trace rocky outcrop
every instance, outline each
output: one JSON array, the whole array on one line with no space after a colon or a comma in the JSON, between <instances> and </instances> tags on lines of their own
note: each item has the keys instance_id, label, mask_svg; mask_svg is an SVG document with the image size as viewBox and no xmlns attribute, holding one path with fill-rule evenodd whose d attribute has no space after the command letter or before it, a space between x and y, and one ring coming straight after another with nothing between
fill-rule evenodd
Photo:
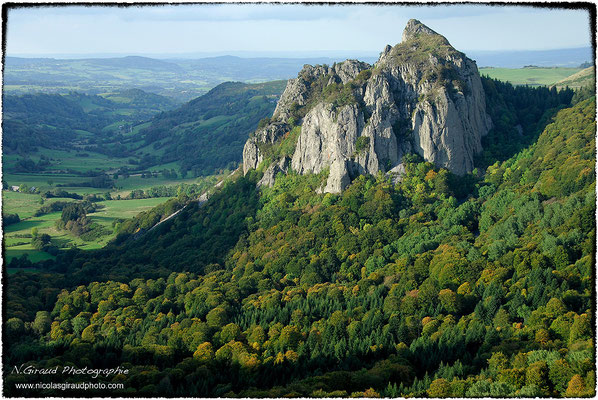
<instances>
[{"instance_id":1,"label":"rocky outcrop","mask_svg":"<svg viewBox=\"0 0 598 400\"><path fill-rule=\"evenodd\" d=\"M327 192L343 191L352 178L360 174L392 171L396 180L405 172L401 160L406 153L418 153L426 160L459 174L464 174L473 170L473 158L481 149L481 137L487 133L492 124L486 112L485 96L475 62L453 48L446 39L416 20L410 20L403 33L403 41L394 47L386 46L374 68L365 63L350 60L331 66L305 66L296 79L290 80L277 106L270 125L257 131L246 143L244 151L244 172L257 167L263 159L259 146L265 144L274 144L288 132L289 125L300 124L301 130L290 165L293 170L301 174L317 173L329 167L328 181L323 189ZM284 170L277 159L273 161L262 180L264 185L271 185L276 174Z\"/></svg>"},{"instance_id":2,"label":"rocky outcrop","mask_svg":"<svg viewBox=\"0 0 598 400\"><path fill-rule=\"evenodd\" d=\"M287 173L289 164L289 160L287 157L283 157L276 163L271 164L266 170L264 174L258 183L259 188L262 186L271 187L274 185L277 174L281 172L285 174Z\"/></svg>"},{"instance_id":3,"label":"rocky outcrop","mask_svg":"<svg viewBox=\"0 0 598 400\"><path fill-rule=\"evenodd\" d=\"M301 133L298 139L296 149L292 158L292 169L300 174L311 173L318 173L324 168L332 164L335 159L347 160L355 153L355 143L359 134L363 129L364 122L362 114L355 105L346 105L337 113L330 104L319 103L304 117Z\"/></svg>"},{"instance_id":4,"label":"rocky outcrop","mask_svg":"<svg viewBox=\"0 0 598 400\"><path fill-rule=\"evenodd\" d=\"M252 169L256 169L263 160L263 156L261 154L258 146L258 142L255 137L250 137L244 146L243 153L243 166L244 174L247 174L248 171Z\"/></svg>"},{"instance_id":5,"label":"rocky outcrop","mask_svg":"<svg viewBox=\"0 0 598 400\"><path fill-rule=\"evenodd\" d=\"M412 39L416 39L420 35L438 35L437 33L417 20L411 18L408 22L403 32L402 37L402 43L406 42Z\"/></svg>"},{"instance_id":6,"label":"rocky outcrop","mask_svg":"<svg viewBox=\"0 0 598 400\"><path fill-rule=\"evenodd\" d=\"M387 173L391 178L391 179L394 185L395 184L402 180L402 178L406 171L405 168L405 164L401 163L389 170Z\"/></svg>"},{"instance_id":7,"label":"rocky outcrop","mask_svg":"<svg viewBox=\"0 0 598 400\"><path fill-rule=\"evenodd\" d=\"M287 131L288 126L284 123L278 122L272 122L266 126L257 130L250 137L244 145L243 154L243 169L245 174L251 169L256 169L263 160L263 155L260 150L260 145L274 145Z\"/></svg>"},{"instance_id":8,"label":"rocky outcrop","mask_svg":"<svg viewBox=\"0 0 598 400\"><path fill-rule=\"evenodd\" d=\"M312 88L312 84L320 79L324 80L326 85L339 82L343 84L355 79L361 71L371 68L371 65L357 60L347 60L341 63L335 64L332 67L319 65L315 66L305 65L299 73L297 78L289 80L273 114L273 119L281 121L286 121L293 116L293 109L305 106L308 102L314 93L315 88Z\"/></svg>"},{"instance_id":9,"label":"rocky outcrop","mask_svg":"<svg viewBox=\"0 0 598 400\"><path fill-rule=\"evenodd\" d=\"M347 160L338 158L332 162L330 166L329 177L328 176L326 187L324 188L324 192L331 193L340 193L349 185L351 181L349 175L349 171L347 167Z\"/></svg>"}]
</instances>

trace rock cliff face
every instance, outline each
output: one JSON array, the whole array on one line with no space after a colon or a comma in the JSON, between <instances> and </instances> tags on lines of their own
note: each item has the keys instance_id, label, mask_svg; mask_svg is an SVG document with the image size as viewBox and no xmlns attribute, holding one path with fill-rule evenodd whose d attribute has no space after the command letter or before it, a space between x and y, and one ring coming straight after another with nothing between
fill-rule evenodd
<instances>
[{"instance_id":1,"label":"rock cliff face","mask_svg":"<svg viewBox=\"0 0 598 400\"><path fill-rule=\"evenodd\" d=\"M481 150L481 137L487 133L492 124L486 112L485 96L475 62L453 48L446 39L418 21L410 20L403 33L403 41L394 47L387 46L374 66L351 60L331 66L304 66L297 78L289 81L269 124L255 132L246 143L243 154L244 172L257 167L265 160L271 164L260 184L272 186L277 172L287 173L289 160L272 150L287 137L293 126L300 125L301 130L290 158L290 168L300 174L318 173L329 167L328 181L323 190L327 192L340 192L350 184L351 179L359 174L403 171L401 160L405 153L418 153L425 159L458 174L464 174L473 170L473 156Z\"/></svg>"}]
</instances>

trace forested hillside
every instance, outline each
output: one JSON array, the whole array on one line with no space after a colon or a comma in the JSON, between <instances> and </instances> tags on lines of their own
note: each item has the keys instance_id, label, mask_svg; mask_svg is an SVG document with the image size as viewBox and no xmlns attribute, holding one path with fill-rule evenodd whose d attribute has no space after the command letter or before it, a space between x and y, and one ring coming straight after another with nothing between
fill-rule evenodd
<instances>
[{"instance_id":1,"label":"forested hillside","mask_svg":"<svg viewBox=\"0 0 598 400\"><path fill-rule=\"evenodd\" d=\"M242 148L249 135L257 126L260 120L272 114L278 98L284 89L287 81L275 81L261 84L246 84L238 82L229 82L219 85L206 94L187 103L178 109L158 115L152 120L149 126L140 131L145 143L161 153L159 163L167 163L180 160L182 171L192 170L204 174L210 174L219 169L225 168L234 169L241 159Z\"/></svg>"},{"instance_id":2,"label":"forested hillside","mask_svg":"<svg viewBox=\"0 0 598 400\"><path fill-rule=\"evenodd\" d=\"M110 377L110 382L123 382L126 389L113 395L235 397L386 397L409 396L427 397L594 396L595 381L594 320L595 208L595 101L594 96L512 86L487 79L484 83L495 127L488 135L477 169L461 178L414 155L404 157L406 174L395 185L387 175L360 175L340 194L317 194L329 171L314 175L280 174L272 187L255 188L262 171L233 175L203 206L193 201L175 217L144 235L135 235L135 228L125 229L109 247L91 252L68 251L53 261L37 264L46 274L15 274L7 279L4 365L16 365L36 359L38 367L72 364L97 368L127 366L131 374ZM14 382L29 380L24 375L4 375L5 395L28 395L25 391L14 392ZM161 140L159 129L146 131L146 137ZM168 113L155 121L171 127ZM137 228L151 213L139 218Z\"/></svg>"},{"instance_id":3,"label":"forested hillside","mask_svg":"<svg viewBox=\"0 0 598 400\"><path fill-rule=\"evenodd\" d=\"M58 95L31 94L20 96L14 96L4 95L3 100L3 148L6 153L28 154L36 150L38 146L50 148L64 148L71 147L73 141L77 136L76 129L98 131L110 122L105 116L91 115L86 114L80 104L64 96ZM93 100L100 101L104 100L98 97Z\"/></svg>"},{"instance_id":4,"label":"forested hillside","mask_svg":"<svg viewBox=\"0 0 598 400\"><path fill-rule=\"evenodd\" d=\"M137 123L152 116L156 113L174 108L177 104L168 98L139 90L131 90L105 94L105 96L81 94L73 92L65 95L36 93L3 96L3 145L5 154L31 155L41 147L48 149L80 149L86 144L108 143L113 144L123 138L119 135L118 125ZM90 133L95 137L89 138Z\"/></svg>"},{"instance_id":5,"label":"forested hillside","mask_svg":"<svg viewBox=\"0 0 598 400\"><path fill-rule=\"evenodd\" d=\"M229 83L221 84L208 93L178 107L174 101L166 97L136 89L92 95L73 92L65 95L36 93L4 96L3 143L5 155L10 156L4 166L5 171L21 173L72 173L75 169L62 167L66 158L79 158L77 165L96 164L98 157L103 168L88 173L98 175L109 171L125 175L149 173L148 168L173 170L184 178L216 174L226 169L234 170L242 158L242 147L250 132L256 128L260 120L270 115L276 106L276 102L285 85L285 80L259 84ZM11 177L11 184L21 185L15 178ZM55 176L47 176L53 181Z\"/></svg>"}]
</instances>

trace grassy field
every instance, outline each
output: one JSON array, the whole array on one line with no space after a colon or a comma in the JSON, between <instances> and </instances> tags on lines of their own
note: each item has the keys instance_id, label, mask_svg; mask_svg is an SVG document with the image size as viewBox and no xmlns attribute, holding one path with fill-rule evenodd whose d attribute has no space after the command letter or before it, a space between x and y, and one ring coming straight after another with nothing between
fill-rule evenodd
<instances>
[{"instance_id":1,"label":"grassy field","mask_svg":"<svg viewBox=\"0 0 598 400\"><path fill-rule=\"evenodd\" d=\"M53 190L58 184L63 185L73 185L71 186L62 188L71 192L70 188L77 187L77 193L81 194L100 193L106 192L108 190L88 187L78 187L74 185L78 182L85 181L91 179L88 177L83 177L75 175L63 174L41 173L5 173L3 176L4 181L10 186L18 186L24 184L30 187L36 187L42 192L49 190Z\"/></svg>"},{"instance_id":2,"label":"grassy field","mask_svg":"<svg viewBox=\"0 0 598 400\"><path fill-rule=\"evenodd\" d=\"M68 169L79 172L85 172L90 170L99 171L103 171L108 168L113 169L117 169L123 166L133 167L126 158L122 158L110 157L99 153L83 151L72 151L41 148L36 152L32 154L28 157L37 163L43 155L50 160L50 165L45 169L48 173L64 171ZM3 156L3 164L5 168L12 169L18 160L23 157L15 154L7 154Z\"/></svg>"},{"instance_id":3,"label":"grassy field","mask_svg":"<svg viewBox=\"0 0 598 400\"><path fill-rule=\"evenodd\" d=\"M481 75L486 75L492 78L509 82L515 85L520 85L539 86L544 85L549 86L580 71L580 68L538 68L534 67L514 69L506 68L492 68L480 68L479 71Z\"/></svg>"},{"instance_id":4,"label":"grassy field","mask_svg":"<svg viewBox=\"0 0 598 400\"><path fill-rule=\"evenodd\" d=\"M39 234L47 234L51 236L53 244L60 248L75 246L81 249L92 249L101 248L115 236L115 227L113 223L120 219L129 219L168 200L168 197L127 200L117 199L117 196L125 197L134 189L148 189L153 186L201 183L204 179L215 179L214 177L206 178L197 178L179 179L164 178L161 174L156 178L142 178L138 174L125 178L121 177L116 180L116 189L102 189L82 187L63 187L64 190L81 194L102 194L110 191L113 200L107 200L95 203L101 206L96 211L87 215L93 223L97 223L105 228L107 234L97 239L87 242L67 231L58 229L55 224L61 217L61 211L38 216L34 216L35 211L42 207L42 198L40 194L15 192L6 190L2 192L2 210L4 214L18 214L21 219L19 223L10 225L4 228L4 259L9 263L11 259L27 254L32 262L53 258L49 254L34 249L31 244L31 229L36 228ZM50 174L5 174L4 179L11 185L25 184L38 187L42 192L55 188L47 183L48 179L52 179L54 183L65 183L81 181L83 177L75 176L54 176ZM58 201L77 201L69 198L52 198L43 200L43 205ZM176 168L176 164L165 164L162 168Z\"/></svg>"},{"instance_id":5,"label":"grassy field","mask_svg":"<svg viewBox=\"0 0 598 400\"><path fill-rule=\"evenodd\" d=\"M41 207L39 195L7 191L2 191L2 210L3 214L12 214L16 213L23 219L32 217L35 211Z\"/></svg>"},{"instance_id":6,"label":"grassy field","mask_svg":"<svg viewBox=\"0 0 598 400\"><path fill-rule=\"evenodd\" d=\"M37 261L54 258L48 254L34 249L31 244L31 230L36 227L39 234L45 233L51 235L53 244L62 247L76 246L82 249L93 249L102 247L114 237L113 233L91 242L86 242L66 231L57 229L55 223L61 216L62 212L56 212L36 217L32 216L34 210L38 208L39 195L18 193L3 191L4 203L4 212L16 212L24 216L21 222L7 226L4 231L5 258L9 263L12 258L28 254L31 261ZM105 207L87 215L91 220L105 227L108 231L113 232L113 222L118 219L125 219L133 217L139 213L148 210L165 201L169 198L152 198L150 199L124 200L113 200L98 202ZM53 201L64 200L73 200L69 199L52 199ZM6 198L12 199L7 203Z\"/></svg>"},{"instance_id":7,"label":"grassy field","mask_svg":"<svg viewBox=\"0 0 598 400\"><path fill-rule=\"evenodd\" d=\"M26 246L20 246L22 247L7 248L5 258L8 264L13 258L19 258L26 253L28 259L32 262L36 262L43 261L50 259L55 259L55 257L45 252L32 249ZM20 269L11 269L16 272ZM29 268L28 271L32 271Z\"/></svg>"},{"instance_id":8,"label":"grassy field","mask_svg":"<svg viewBox=\"0 0 598 400\"><path fill-rule=\"evenodd\" d=\"M4 240L5 251L4 258L8 263L13 258L20 257L24 254L28 255L30 260L34 262L54 258L47 253L34 249L31 244L31 232L33 228L36 228L40 234L45 233L50 234L55 243L64 243L67 235L58 231L54 226L56 220L60 219L61 213L56 212L37 217L32 216L26 219L22 219L19 223L10 225L4 228Z\"/></svg>"},{"instance_id":9,"label":"grassy field","mask_svg":"<svg viewBox=\"0 0 598 400\"><path fill-rule=\"evenodd\" d=\"M150 199L118 200L114 200L99 202L98 204L102 205L105 207L89 215L93 221L97 222L111 229L113 221L120 219L126 219L131 218L142 212L150 209L168 200L168 198L152 198Z\"/></svg>"},{"instance_id":10,"label":"grassy field","mask_svg":"<svg viewBox=\"0 0 598 400\"><path fill-rule=\"evenodd\" d=\"M119 177L119 179L115 181L116 190L112 192L113 197L120 195L122 197L128 195L133 189L146 189L155 186L159 186L163 185L168 186L177 185L181 183L191 184L198 183L200 178L176 178L178 179L165 178L159 173L157 178L142 178L141 175L132 175L127 178ZM165 168L164 166L159 166L150 169L150 170L159 171ZM168 167L169 169L175 167Z\"/></svg>"},{"instance_id":11,"label":"grassy field","mask_svg":"<svg viewBox=\"0 0 598 400\"><path fill-rule=\"evenodd\" d=\"M18 186L24 184L30 187L34 186L42 192L55 189L57 184L66 185L60 188L70 192L75 192L82 195L89 194L103 194L107 192L111 192L114 198L118 195L125 196L129 194L131 190L138 189L146 189L153 186L170 185L176 185L180 183L192 184L198 182L200 178L189 177L185 178L178 177L177 179L165 178L159 173L157 177L147 178L142 178L140 174L134 174L126 178L120 176L114 181L115 189L106 189L87 187L82 187L75 185L80 182L88 181L92 178L74 175L62 174L40 173L7 173L2 176L4 180L10 186ZM177 163L169 163L148 168L151 171L160 171L164 169L174 169L178 172L179 167ZM10 195L5 199L9 204L18 198L26 196L26 194L13 192L14 196ZM52 181L52 186L47 182Z\"/></svg>"}]
</instances>

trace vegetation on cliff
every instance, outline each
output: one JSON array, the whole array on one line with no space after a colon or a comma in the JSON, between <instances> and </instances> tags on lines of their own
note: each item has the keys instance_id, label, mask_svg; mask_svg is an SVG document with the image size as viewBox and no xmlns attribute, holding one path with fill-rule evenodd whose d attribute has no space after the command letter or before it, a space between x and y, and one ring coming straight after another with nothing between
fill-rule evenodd
<instances>
[{"instance_id":1,"label":"vegetation on cliff","mask_svg":"<svg viewBox=\"0 0 598 400\"><path fill-rule=\"evenodd\" d=\"M405 156L406 175L395 186L385 175L359 177L341 194L316 194L326 175L280 175L272 188L255 189L261 174L254 170L223 185L204 206L194 203L144 236L124 235L110 246L92 253L70 252L38 266L47 273L8 276L5 337L5 362L16 365L36 358L38 367L73 364L98 368L126 365L132 373L111 378L126 385L122 395L181 395L259 397L409 396L452 397L523 396L593 396L595 385L593 326L593 267L595 260L595 98L581 99L544 120L546 125L523 125L525 138L480 173L459 177L416 156ZM521 116L497 126L488 139L516 133ZM507 110L516 110L511 88L493 82ZM530 89L522 91L539 109L537 116L562 103L539 100ZM5 375L5 393L10 394L22 376ZM491 149L487 161L499 152Z\"/></svg>"}]
</instances>

